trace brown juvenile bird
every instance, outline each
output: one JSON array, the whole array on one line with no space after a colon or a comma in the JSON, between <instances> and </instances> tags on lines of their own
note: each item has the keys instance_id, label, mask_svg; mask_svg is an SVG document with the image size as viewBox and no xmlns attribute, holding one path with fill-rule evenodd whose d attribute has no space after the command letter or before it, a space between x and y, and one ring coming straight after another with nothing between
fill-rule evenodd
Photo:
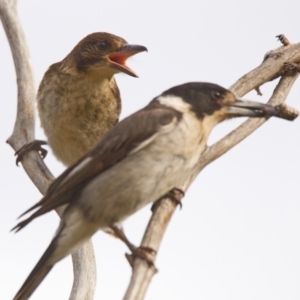
<instances>
[{"instance_id":1,"label":"brown juvenile bird","mask_svg":"<svg viewBox=\"0 0 300 300\"><path fill-rule=\"evenodd\" d=\"M89 35L82 39L68 55L60 62L51 65L41 81L37 94L38 109L42 127L48 139L49 144L57 158L67 166L71 165L92 148L102 136L118 122L121 109L121 102L120 93L114 78L114 74L122 72L134 77L138 77L125 63L127 58L143 51L147 51L146 47L138 45L130 45L122 38L108 33L98 32Z\"/></svg>"}]
</instances>

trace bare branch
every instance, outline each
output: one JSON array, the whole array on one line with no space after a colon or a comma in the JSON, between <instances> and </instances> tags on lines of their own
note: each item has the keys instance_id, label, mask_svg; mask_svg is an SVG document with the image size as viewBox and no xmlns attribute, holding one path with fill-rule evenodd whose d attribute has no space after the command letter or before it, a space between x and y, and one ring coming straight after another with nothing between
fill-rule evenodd
<instances>
[{"instance_id":1,"label":"bare branch","mask_svg":"<svg viewBox=\"0 0 300 300\"><path fill-rule=\"evenodd\" d=\"M300 43L282 48L282 55L276 59L268 59L255 69L242 77L229 88L238 96L242 96L257 87L263 84L273 78L282 70L284 62L288 61L295 62L300 62ZM204 167L225 153L253 132L265 122L266 118L249 119L221 140L205 150L194 170L190 176L179 188L186 191L195 178ZM141 245L141 247L147 247L153 249L156 253L153 258L154 261L159 247L168 224L177 207L172 200L168 198L164 198L156 208L147 226ZM123 300L140 300L144 299L145 294L152 278L155 273L153 266L150 266L141 259L130 257L129 261L132 263L132 275L130 283ZM292 72L283 76L274 91L269 103L273 105L284 103L292 86L299 74L296 72Z\"/></svg>"},{"instance_id":2,"label":"bare branch","mask_svg":"<svg viewBox=\"0 0 300 300\"><path fill-rule=\"evenodd\" d=\"M246 94L255 88L262 85L272 79L276 77L277 73L278 75L284 67L284 63L288 61L291 62L296 63L300 62L300 43L296 43L298 44L294 44L282 47L280 51L281 55L278 57L271 57L266 60L260 65L256 68L240 78L229 88L237 96L242 96Z\"/></svg>"},{"instance_id":3,"label":"bare branch","mask_svg":"<svg viewBox=\"0 0 300 300\"><path fill-rule=\"evenodd\" d=\"M16 6L18 1L13 1L1 0L0 5L0 17L8 39L11 48L16 72L18 89L18 105L17 116L13 133L7 141L15 150L17 150L30 141L34 140L34 132L35 114L34 105L35 91L33 74L25 38L21 25L18 18ZM41 193L45 193L49 185L54 178L53 176L44 164L37 153L29 153L24 160L23 167L31 179L37 186Z\"/></svg>"},{"instance_id":4,"label":"bare branch","mask_svg":"<svg viewBox=\"0 0 300 300\"><path fill-rule=\"evenodd\" d=\"M27 44L17 12L17 0L0 0L0 17L10 45L14 62L17 77L18 95L18 103L17 116L13 132L6 142L16 151L26 144L34 140L35 136L34 130L35 118L35 111L34 107L35 95L35 90L33 74ZM72 255L74 274L74 279L70 300L93 300L96 283L96 267L92 243L90 240L80 249ZM42 194L45 194L54 177L46 166L38 153L31 151L22 157L22 165L27 174ZM61 216L65 208L61 208L56 212Z\"/></svg>"},{"instance_id":5,"label":"bare branch","mask_svg":"<svg viewBox=\"0 0 300 300\"><path fill-rule=\"evenodd\" d=\"M156 206L151 218L145 231L141 246L145 247L149 247L157 252L159 248L162 239L164 235L165 231L176 208L175 202L167 198L161 201L160 205ZM130 259L132 262L132 275L131 279L130 284L125 295L124 300L129 300L134 299L136 300L143 299L145 295L150 282L153 276L157 271L154 266L150 266L147 262L141 259L131 257ZM155 257L153 257L154 262Z\"/></svg>"},{"instance_id":6,"label":"bare branch","mask_svg":"<svg viewBox=\"0 0 300 300\"><path fill-rule=\"evenodd\" d=\"M258 119L249 119L242 124L218 142L212 146L207 148L205 152L201 157L196 167L188 180L184 185L184 190L188 188L188 187L203 168L216 159L225 153L236 145L248 136L266 122L267 118L260 118ZM272 96L268 102L270 104L274 106L284 103L294 83L298 77L300 73L295 72L291 75L284 75L275 89Z\"/></svg>"}]
</instances>

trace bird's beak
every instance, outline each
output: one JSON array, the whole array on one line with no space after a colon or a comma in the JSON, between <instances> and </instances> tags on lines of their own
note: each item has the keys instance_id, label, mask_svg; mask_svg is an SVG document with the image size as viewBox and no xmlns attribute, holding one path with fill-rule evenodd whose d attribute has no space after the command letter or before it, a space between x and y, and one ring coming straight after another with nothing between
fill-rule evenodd
<instances>
[{"instance_id":1,"label":"bird's beak","mask_svg":"<svg viewBox=\"0 0 300 300\"><path fill-rule=\"evenodd\" d=\"M136 54L144 51L148 51L146 47L139 45L134 45L126 44L122 46L122 48L118 51L107 55L107 58L109 62L111 67L127 74L134 77L138 77L135 73L135 72L130 69L126 64L126 60L130 57Z\"/></svg>"},{"instance_id":2,"label":"bird's beak","mask_svg":"<svg viewBox=\"0 0 300 300\"><path fill-rule=\"evenodd\" d=\"M228 115L232 117L237 116L261 117L263 117L278 116L279 112L276 108L267 104L263 104L258 102L242 100L241 99L237 99L237 101L233 103L227 104L228 105L228 109L227 111Z\"/></svg>"}]
</instances>

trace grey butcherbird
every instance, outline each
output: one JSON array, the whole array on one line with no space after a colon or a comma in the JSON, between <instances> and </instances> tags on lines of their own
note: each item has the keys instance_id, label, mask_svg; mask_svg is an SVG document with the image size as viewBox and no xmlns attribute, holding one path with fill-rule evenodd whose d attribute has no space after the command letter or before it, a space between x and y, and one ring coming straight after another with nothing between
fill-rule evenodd
<instances>
[{"instance_id":1,"label":"grey butcherbird","mask_svg":"<svg viewBox=\"0 0 300 300\"><path fill-rule=\"evenodd\" d=\"M207 140L211 131L215 125L226 119L239 116L259 117L277 115L277 110L269 105L239 100L229 91L215 84L195 82L185 84L171 88L152 100L149 105L120 122L103 137L94 148L55 180L42 200L28 210L24 214L37 209L29 218L19 223L14 229L18 231L27 225L31 220L64 204L69 204L62 218L55 236L46 251L33 270L15 297L15 300L28 299L54 265L54 264L74 251L98 230L115 226L146 205L159 199L186 178L199 159L206 146Z\"/></svg>"}]
</instances>

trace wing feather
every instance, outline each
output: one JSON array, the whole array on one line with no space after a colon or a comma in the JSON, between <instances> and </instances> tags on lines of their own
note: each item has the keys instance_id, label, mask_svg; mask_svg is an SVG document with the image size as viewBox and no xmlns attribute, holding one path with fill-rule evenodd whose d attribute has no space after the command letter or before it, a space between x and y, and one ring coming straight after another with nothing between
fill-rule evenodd
<instances>
[{"instance_id":1,"label":"wing feather","mask_svg":"<svg viewBox=\"0 0 300 300\"><path fill-rule=\"evenodd\" d=\"M78 197L82 189L89 181L100 173L115 165L129 154L139 151L147 145L155 140L156 136L164 127L173 122L177 123L181 117L181 113L171 108L159 104L157 100L153 100L149 105L120 122L113 128L103 136L96 146L76 163L64 171L51 185L45 196L36 204L27 210L23 215L39 207L39 209L28 218L13 228L13 230L19 231L35 218L60 206L69 203ZM148 139L150 143L145 143Z\"/></svg>"}]
</instances>

